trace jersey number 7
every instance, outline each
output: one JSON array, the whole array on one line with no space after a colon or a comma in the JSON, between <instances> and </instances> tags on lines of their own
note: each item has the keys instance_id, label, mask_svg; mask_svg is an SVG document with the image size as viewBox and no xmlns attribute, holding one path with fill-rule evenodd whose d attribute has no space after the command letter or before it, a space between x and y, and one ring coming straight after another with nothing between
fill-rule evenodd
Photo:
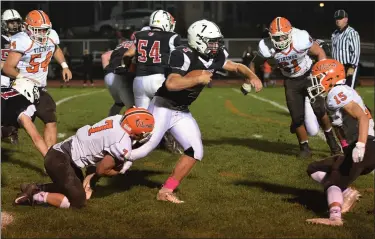
<instances>
[{"instance_id":1,"label":"jersey number 7","mask_svg":"<svg viewBox=\"0 0 375 239\"><path fill-rule=\"evenodd\" d=\"M138 62L142 62L143 63L147 62L147 58L152 58L152 62L155 63L161 63L160 45L160 41L154 41L150 50L150 52L147 52L148 40L140 40L138 41L137 50L140 55L139 57L138 55Z\"/></svg>"}]
</instances>

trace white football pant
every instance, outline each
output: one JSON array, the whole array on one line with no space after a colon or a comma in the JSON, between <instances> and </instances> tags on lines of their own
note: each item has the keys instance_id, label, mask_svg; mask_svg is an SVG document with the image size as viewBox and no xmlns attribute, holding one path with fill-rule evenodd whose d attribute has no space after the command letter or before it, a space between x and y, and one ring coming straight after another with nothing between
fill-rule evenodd
<instances>
[{"instance_id":1,"label":"white football pant","mask_svg":"<svg viewBox=\"0 0 375 239\"><path fill-rule=\"evenodd\" d=\"M318 134L320 127L316 116L311 105L310 101L308 97L305 97L305 118L304 116L305 126L306 130L309 136L314 136Z\"/></svg>"},{"instance_id":2,"label":"white football pant","mask_svg":"<svg viewBox=\"0 0 375 239\"><path fill-rule=\"evenodd\" d=\"M194 152L194 158L200 161L203 157L203 148L200 130L195 120L190 112L183 112L170 109L163 107L163 103L165 106L165 99L161 97L155 96L150 103L148 110L153 114L155 121L154 129L150 140L139 148L132 150L130 158L133 161L145 157L158 146L165 133L170 129L170 132L180 145L183 147L184 151L191 147Z\"/></svg>"},{"instance_id":3,"label":"white football pant","mask_svg":"<svg viewBox=\"0 0 375 239\"><path fill-rule=\"evenodd\" d=\"M109 73L104 76L105 83L115 103L122 103L128 108L129 108L134 106L134 102L133 85L132 79L127 79L125 76L112 73Z\"/></svg>"},{"instance_id":4,"label":"white football pant","mask_svg":"<svg viewBox=\"0 0 375 239\"><path fill-rule=\"evenodd\" d=\"M150 103L156 92L162 85L165 80L165 75L163 74L152 74L154 75L144 76L139 76L135 77L133 85L133 89L135 100L135 104L137 107L141 107L147 109Z\"/></svg>"}]
</instances>

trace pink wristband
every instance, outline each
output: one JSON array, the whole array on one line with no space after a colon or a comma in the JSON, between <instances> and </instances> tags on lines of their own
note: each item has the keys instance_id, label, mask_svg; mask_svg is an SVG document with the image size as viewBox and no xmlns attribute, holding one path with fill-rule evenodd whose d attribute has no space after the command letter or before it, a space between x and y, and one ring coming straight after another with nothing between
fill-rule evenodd
<instances>
[{"instance_id":1,"label":"pink wristband","mask_svg":"<svg viewBox=\"0 0 375 239\"><path fill-rule=\"evenodd\" d=\"M173 190L174 190L178 187L179 183L179 181L171 177L169 177L166 181L163 187Z\"/></svg>"}]
</instances>

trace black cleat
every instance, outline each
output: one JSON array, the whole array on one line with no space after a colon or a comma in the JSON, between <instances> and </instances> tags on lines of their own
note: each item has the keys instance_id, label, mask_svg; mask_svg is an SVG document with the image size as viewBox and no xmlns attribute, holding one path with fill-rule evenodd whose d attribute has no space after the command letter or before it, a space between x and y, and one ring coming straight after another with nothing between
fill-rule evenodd
<instances>
[{"instance_id":1,"label":"black cleat","mask_svg":"<svg viewBox=\"0 0 375 239\"><path fill-rule=\"evenodd\" d=\"M22 192L17 194L16 198L13 203L15 205L29 205L33 206L34 204L33 195L41 191L39 186L36 184L22 184L21 186L21 190Z\"/></svg>"},{"instance_id":2,"label":"black cleat","mask_svg":"<svg viewBox=\"0 0 375 239\"><path fill-rule=\"evenodd\" d=\"M308 143L302 143L304 144L300 144L300 151L298 155L298 158L303 159L310 159L312 158L312 154L310 149Z\"/></svg>"}]
</instances>

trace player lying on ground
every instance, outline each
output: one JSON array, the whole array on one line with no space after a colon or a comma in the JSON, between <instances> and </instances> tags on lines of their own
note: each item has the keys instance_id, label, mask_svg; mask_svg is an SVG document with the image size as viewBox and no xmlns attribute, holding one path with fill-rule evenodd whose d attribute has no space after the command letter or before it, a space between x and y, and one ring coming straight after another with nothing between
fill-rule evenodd
<instances>
[{"instance_id":1,"label":"player lying on ground","mask_svg":"<svg viewBox=\"0 0 375 239\"><path fill-rule=\"evenodd\" d=\"M91 196L86 194L82 184L83 178L82 169L88 166L97 164L96 173L99 176L113 176L119 174L123 166L126 166L125 161L129 158L132 148L132 139L138 140L142 138L144 134L152 131L154 127L154 119L151 113L144 109L140 108L132 108L126 111L124 115L117 115L106 118L91 126L87 125L80 128L76 134L63 141L51 147L45 157L45 167L48 174L52 180L52 183L46 184L33 184L21 185L21 193L18 194L14 202L15 205L31 205L35 203L40 204L47 203L54 206L62 208L70 208L68 207L80 208L84 206L87 198Z\"/></svg>"},{"instance_id":2,"label":"player lying on ground","mask_svg":"<svg viewBox=\"0 0 375 239\"><path fill-rule=\"evenodd\" d=\"M33 122L35 118L36 109L35 105L38 104L40 94L37 85L30 80L25 78L26 79L17 79L11 83L11 87L1 87L1 137L4 138L9 136L15 132L18 128L23 127L31 138L35 146L42 155L45 156L48 150L47 146Z\"/></svg>"},{"instance_id":3,"label":"player lying on ground","mask_svg":"<svg viewBox=\"0 0 375 239\"><path fill-rule=\"evenodd\" d=\"M353 117L358 123L358 137L356 141L351 143L345 151L344 156L340 155L331 157L320 161L311 163L308 167L307 172L314 180L322 184L327 194L327 198L330 214L330 218L320 218L308 219L307 222L334 226L342 226L343 222L341 214L349 211L354 204L358 199L360 195L358 191L349 187L360 175L364 175L369 173L375 169L375 149L374 122L362 99L355 90L345 84L345 69L343 65L337 61L332 59L318 61L313 67L311 79L312 85L307 89L312 100L322 95L326 98L326 104L328 109L334 120L332 124L340 126Z\"/></svg>"},{"instance_id":4,"label":"player lying on ground","mask_svg":"<svg viewBox=\"0 0 375 239\"><path fill-rule=\"evenodd\" d=\"M183 203L173 193L180 183L189 173L197 161L201 161L203 157L203 146L199 126L190 112L189 107L197 98L206 85L211 81L212 74L218 70L226 70L240 73L246 78L246 82L241 90L247 94L253 85L258 93L262 88L262 83L250 69L242 64L238 64L231 61L227 60L228 54L222 43L223 37L219 28L215 23L205 20L201 20L192 24L188 30L188 46L180 46L170 53L169 64L170 70L167 79L159 89L151 102L149 109L153 114L155 118L155 128L149 141L142 146L132 151L130 158L131 162L146 156L156 148L166 131L169 130L176 139L182 146L184 150L184 154L180 157L172 173L157 194L157 200L169 201L173 203Z\"/></svg>"}]
</instances>

